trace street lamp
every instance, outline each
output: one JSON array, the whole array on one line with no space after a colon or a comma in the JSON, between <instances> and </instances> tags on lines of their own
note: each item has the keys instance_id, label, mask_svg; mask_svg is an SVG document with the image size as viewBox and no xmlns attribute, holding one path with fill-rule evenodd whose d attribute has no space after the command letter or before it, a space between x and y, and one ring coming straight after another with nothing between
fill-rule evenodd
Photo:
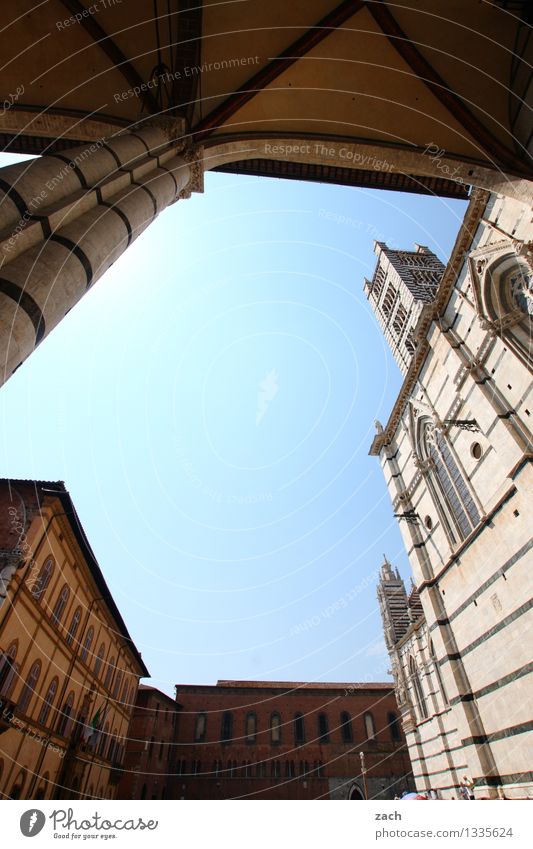
<instances>
[{"instance_id":1,"label":"street lamp","mask_svg":"<svg viewBox=\"0 0 533 849\"><path fill-rule=\"evenodd\" d=\"M361 771L363 779L364 792L364 796L365 800L368 800L368 792L366 774L365 756L363 751L359 752L361 763Z\"/></svg>"}]
</instances>

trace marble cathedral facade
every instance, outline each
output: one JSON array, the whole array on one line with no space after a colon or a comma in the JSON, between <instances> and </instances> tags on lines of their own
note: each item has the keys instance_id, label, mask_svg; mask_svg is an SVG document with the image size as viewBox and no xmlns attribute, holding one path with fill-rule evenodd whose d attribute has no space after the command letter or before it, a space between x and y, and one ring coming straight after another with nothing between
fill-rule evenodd
<instances>
[{"instance_id":1,"label":"marble cathedral facade","mask_svg":"<svg viewBox=\"0 0 533 849\"><path fill-rule=\"evenodd\" d=\"M387 424L378 423L370 453L379 458L412 569L414 585L410 593L387 560L382 567L378 595L388 649L417 789L436 790L441 798L457 797L463 775L473 779L476 797L533 798L532 654L531 650L533 569L530 505L533 501L531 351L533 295L531 210L529 204L474 189L448 265L439 267L437 258L420 245L413 251L392 251L377 243L378 264L372 280L365 282L365 291L405 379Z\"/></svg>"}]
</instances>

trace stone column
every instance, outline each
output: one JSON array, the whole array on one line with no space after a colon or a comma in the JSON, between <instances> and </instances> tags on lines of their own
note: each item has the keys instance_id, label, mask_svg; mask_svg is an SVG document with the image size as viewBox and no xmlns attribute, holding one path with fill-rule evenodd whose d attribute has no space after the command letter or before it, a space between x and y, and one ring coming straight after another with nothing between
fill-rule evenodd
<instances>
[{"instance_id":1,"label":"stone column","mask_svg":"<svg viewBox=\"0 0 533 849\"><path fill-rule=\"evenodd\" d=\"M40 342L161 211L180 198L202 190L201 150L186 149L183 140L172 140L163 129L153 126L126 133L82 147L0 169L0 385L4 383Z\"/></svg>"}]
</instances>

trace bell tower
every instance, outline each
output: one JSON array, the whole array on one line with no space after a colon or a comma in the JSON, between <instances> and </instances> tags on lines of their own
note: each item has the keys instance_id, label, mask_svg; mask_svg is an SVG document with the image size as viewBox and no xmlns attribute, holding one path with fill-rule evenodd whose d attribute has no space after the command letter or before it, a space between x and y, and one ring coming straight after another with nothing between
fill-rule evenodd
<instances>
[{"instance_id":1,"label":"bell tower","mask_svg":"<svg viewBox=\"0 0 533 849\"><path fill-rule=\"evenodd\" d=\"M373 246L378 259L372 280L365 279L364 291L397 363L404 376L407 372L415 351L416 342L415 329L424 305L432 302L435 298L445 267L435 254L425 246L417 245L415 251L392 250L385 243L376 241Z\"/></svg>"}]
</instances>

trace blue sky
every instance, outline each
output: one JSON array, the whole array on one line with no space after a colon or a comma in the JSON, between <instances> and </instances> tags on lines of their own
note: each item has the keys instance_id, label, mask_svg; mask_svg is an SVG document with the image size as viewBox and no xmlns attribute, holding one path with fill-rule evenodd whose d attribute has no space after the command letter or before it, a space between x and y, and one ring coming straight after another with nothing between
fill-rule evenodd
<instances>
[{"instance_id":1,"label":"blue sky","mask_svg":"<svg viewBox=\"0 0 533 849\"><path fill-rule=\"evenodd\" d=\"M363 295L363 280L374 271L373 239L409 249L416 242L427 245L446 261L467 205L463 202L377 191L207 173L204 192L167 209L54 330L0 392L2 477L64 480L118 605L152 675L152 683L172 695L174 683L214 683L218 678L325 681L386 680L388 667L375 591L377 571L385 551L407 580L410 572L377 458L367 457L376 418L386 421L402 380ZM3 154L0 166L15 160Z\"/></svg>"}]
</instances>

